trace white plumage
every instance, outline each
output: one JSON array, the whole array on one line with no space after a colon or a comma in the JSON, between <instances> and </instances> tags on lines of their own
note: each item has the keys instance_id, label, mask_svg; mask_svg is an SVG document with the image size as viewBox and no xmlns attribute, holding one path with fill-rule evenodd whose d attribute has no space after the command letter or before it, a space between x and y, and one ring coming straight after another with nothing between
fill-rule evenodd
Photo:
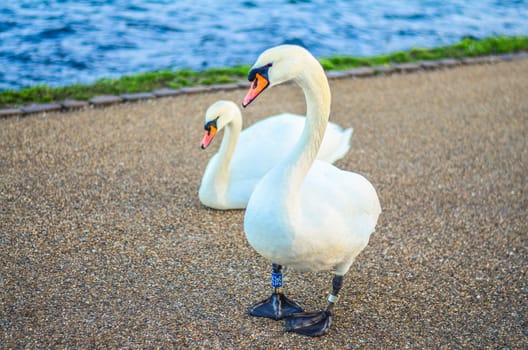
<instances>
[{"instance_id":1,"label":"white plumage","mask_svg":"<svg viewBox=\"0 0 528 350\"><path fill-rule=\"evenodd\" d=\"M292 151L259 182L250 198L246 211L244 227L248 241L259 253L276 263L304 270L317 271L332 269L341 275L346 272L357 255L367 244L381 211L378 197L374 188L362 175L341 170L331 164L315 160L328 119L330 110L330 91L324 71L315 58L304 49L289 44L266 50L259 58L253 67L271 65L268 71L270 87L293 78L305 92L308 107L305 128L302 136Z\"/></svg>"},{"instance_id":2,"label":"white plumage","mask_svg":"<svg viewBox=\"0 0 528 350\"><path fill-rule=\"evenodd\" d=\"M316 59L306 50L298 46L284 45L267 50L259 56L248 76L253 83L242 105L248 106L264 89L292 79L303 89L307 104L306 122L301 136L291 152L262 178L251 195L245 214L244 228L248 242L259 253L273 263L272 280L276 280L283 265L304 271L334 271L333 290L326 310L311 313L299 312L299 305L285 297L280 291L280 283L276 285L274 294L269 298L252 306L249 311L250 315L278 319L287 318L286 330L310 336L319 336L328 333L332 317L331 311L341 288L343 276L349 269L357 255L365 248L374 229L381 209L375 189L367 179L356 173L341 170L331 164L315 160L319 149L330 112L330 91L325 73Z\"/></svg>"},{"instance_id":3,"label":"white plumage","mask_svg":"<svg viewBox=\"0 0 528 350\"><path fill-rule=\"evenodd\" d=\"M202 148L207 147L214 134L224 129L224 136L219 151L210 160L204 173L199 191L199 198L204 205L217 209L236 209L245 208L252 192L258 181L294 147L298 140L304 127L305 117L288 113L278 114L259 121L241 132L242 124L242 118L240 110L234 102L221 100L214 103L208 108L205 118L206 126L213 122L216 126L214 131L206 130L206 134L202 143ZM344 130L338 125L330 123L326 129L324 140L316 158L329 162L333 162L343 157L349 151L352 128ZM208 134L213 131L213 135Z\"/></svg>"}]
</instances>

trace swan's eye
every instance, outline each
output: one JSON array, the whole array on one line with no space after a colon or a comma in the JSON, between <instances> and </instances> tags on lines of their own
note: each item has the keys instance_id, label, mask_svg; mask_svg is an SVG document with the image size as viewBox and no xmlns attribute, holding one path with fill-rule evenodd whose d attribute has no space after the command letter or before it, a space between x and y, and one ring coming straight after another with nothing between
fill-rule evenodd
<instances>
[{"instance_id":1,"label":"swan's eye","mask_svg":"<svg viewBox=\"0 0 528 350\"><path fill-rule=\"evenodd\" d=\"M220 117L221 116L217 116L215 119L208 122L204 125L204 129L209 133L210 136L211 130L212 128L217 129L217 122Z\"/></svg>"},{"instance_id":2,"label":"swan's eye","mask_svg":"<svg viewBox=\"0 0 528 350\"><path fill-rule=\"evenodd\" d=\"M249 71L248 76L248 80L250 81L254 81L256 77L256 74L259 73L259 74L267 79L268 79L268 71L271 66L272 68L272 63L269 63L265 65L258 68L254 68Z\"/></svg>"}]
</instances>

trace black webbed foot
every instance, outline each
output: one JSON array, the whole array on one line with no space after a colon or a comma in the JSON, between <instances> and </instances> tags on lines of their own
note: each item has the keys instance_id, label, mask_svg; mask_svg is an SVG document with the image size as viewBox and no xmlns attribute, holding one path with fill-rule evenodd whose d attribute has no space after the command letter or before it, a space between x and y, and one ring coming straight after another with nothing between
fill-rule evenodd
<instances>
[{"instance_id":1,"label":"black webbed foot","mask_svg":"<svg viewBox=\"0 0 528 350\"><path fill-rule=\"evenodd\" d=\"M249 308L248 312L251 316L271 318L275 320L279 320L288 317L293 314L303 312L303 309L298 304L281 293L273 293L270 297L260 302L256 303Z\"/></svg>"},{"instance_id":2,"label":"black webbed foot","mask_svg":"<svg viewBox=\"0 0 528 350\"><path fill-rule=\"evenodd\" d=\"M285 330L289 332L293 332L304 335L314 337L322 336L328 333L332 320L332 316L331 311L325 310L324 311L312 312L304 312L292 315L286 320Z\"/></svg>"}]
</instances>

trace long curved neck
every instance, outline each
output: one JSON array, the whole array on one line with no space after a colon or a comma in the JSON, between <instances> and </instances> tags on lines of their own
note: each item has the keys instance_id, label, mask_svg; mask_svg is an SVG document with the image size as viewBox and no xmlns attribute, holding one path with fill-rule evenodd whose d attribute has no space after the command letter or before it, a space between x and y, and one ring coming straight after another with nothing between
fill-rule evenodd
<instances>
[{"instance_id":1,"label":"long curved neck","mask_svg":"<svg viewBox=\"0 0 528 350\"><path fill-rule=\"evenodd\" d=\"M321 66L319 64L308 67L304 74L300 76L295 80L304 91L307 107L306 122L301 136L294 149L286 159L286 164L289 164L289 168L286 173L286 180L291 193L299 193L303 180L317 156L321 144L324 136L330 112L331 95L327 79Z\"/></svg>"},{"instance_id":2,"label":"long curved neck","mask_svg":"<svg viewBox=\"0 0 528 350\"><path fill-rule=\"evenodd\" d=\"M240 115L232 119L224 128L224 134L222 142L218 152L218 160L212 174L214 180L215 186L219 191L223 186L222 190L226 192L228 181L229 183L231 161L237 145L242 126L242 119Z\"/></svg>"}]
</instances>

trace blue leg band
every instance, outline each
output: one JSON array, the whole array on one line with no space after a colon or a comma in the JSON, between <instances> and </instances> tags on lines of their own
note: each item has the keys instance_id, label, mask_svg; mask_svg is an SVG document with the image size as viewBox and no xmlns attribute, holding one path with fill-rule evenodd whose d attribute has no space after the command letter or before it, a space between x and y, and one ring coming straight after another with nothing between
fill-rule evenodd
<instances>
[{"instance_id":1,"label":"blue leg band","mask_svg":"<svg viewBox=\"0 0 528 350\"><path fill-rule=\"evenodd\" d=\"M279 273L272 272L272 277L271 281L272 287L277 288L282 287L282 273L279 272Z\"/></svg>"}]
</instances>

